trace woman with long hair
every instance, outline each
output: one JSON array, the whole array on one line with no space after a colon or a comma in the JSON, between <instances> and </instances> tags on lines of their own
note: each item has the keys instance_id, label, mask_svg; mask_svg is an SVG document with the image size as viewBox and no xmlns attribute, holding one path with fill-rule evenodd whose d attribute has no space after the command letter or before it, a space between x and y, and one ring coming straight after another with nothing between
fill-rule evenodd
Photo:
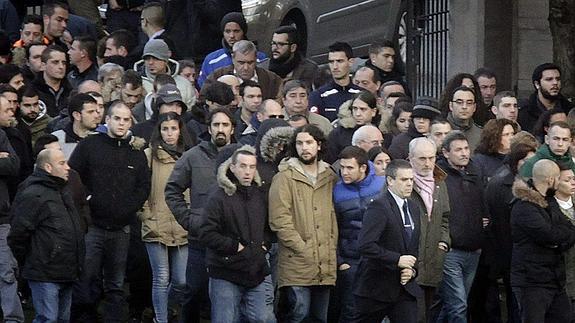
<instances>
[{"instance_id":1,"label":"woman with long hair","mask_svg":"<svg viewBox=\"0 0 575 323\"><path fill-rule=\"evenodd\" d=\"M158 120L150 140L150 145L145 151L152 174L150 195L141 215L142 227L142 237L148 253L152 272L152 298L155 314L155 322L168 323L168 295L171 290L176 301L180 300L186 285L187 245L187 233L178 223L165 202L164 191L167 181L177 161L185 151L192 147L191 140L182 118L173 112L158 115Z\"/></svg>"},{"instance_id":2,"label":"woman with long hair","mask_svg":"<svg viewBox=\"0 0 575 323\"><path fill-rule=\"evenodd\" d=\"M481 134L480 142L476 149L472 159L481 172L481 175L488 178L492 177L497 169L503 165L505 156L510 152L511 146L511 139L518 131L518 124L513 121L506 119L492 119L487 122Z\"/></svg>"}]
</instances>

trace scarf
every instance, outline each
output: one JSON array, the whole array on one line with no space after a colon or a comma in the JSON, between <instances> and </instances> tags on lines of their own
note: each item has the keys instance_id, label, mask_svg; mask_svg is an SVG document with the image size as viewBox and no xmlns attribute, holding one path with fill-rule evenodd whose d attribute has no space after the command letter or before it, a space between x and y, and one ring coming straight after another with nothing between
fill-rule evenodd
<instances>
[{"instance_id":1,"label":"scarf","mask_svg":"<svg viewBox=\"0 0 575 323\"><path fill-rule=\"evenodd\" d=\"M282 78L285 78L288 74L294 70L296 66L300 64L301 58L300 53L295 53L293 58L286 61L277 60L270 58L269 66L269 70L275 73Z\"/></svg>"},{"instance_id":2,"label":"scarf","mask_svg":"<svg viewBox=\"0 0 575 323\"><path fill-rule=\"evenodd\" d=\"M424 177L416 173L415 172L414 177L415 183L420 190L419 193L424 203L426 208L429 222L431 220L431 216L433 205L433 196L435 185L435 181L432 174Z\"/></svg>"},{"instance_id":3,"label":"scarf","mask_svg":"<svg viewBox=\"0 0 575 323\"><path fill-rule=\"evenodd\" d=\"M447 117L447 121L457 130L466 131L471 128L473 124L472 119L467 120L463 120L455 118L452 114L451 112L450 112Z\"/></svg>"}]
</instances>

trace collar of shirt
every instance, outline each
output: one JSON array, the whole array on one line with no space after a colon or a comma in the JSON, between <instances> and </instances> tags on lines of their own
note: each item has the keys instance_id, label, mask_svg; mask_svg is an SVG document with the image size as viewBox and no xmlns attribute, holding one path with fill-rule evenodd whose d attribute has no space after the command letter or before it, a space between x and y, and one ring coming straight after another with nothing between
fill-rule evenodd
<instances>
[{"instance_id":1,"label":"collar of shirt","mask_svg":"<svg viewBox=\"0 0 575 323\"><path fill-rule=\"evenodd\" d=\"M566 201L561 201L563 200L557 199L555 196L556 201L557 201L559 206L563 209L569 209L573 207L573 201L571 197Z\"/></svg>"},{"instance_id":2,"label":"collar of shirt","mask_svg":"<svg viewBox=\"0 0 575 323\"><path fill-rule=\"evenodd\" d=\"M163 32L164 34L165 29L160 29L162 30L159 30L152 35L149 39L153 39L158 36L160 36Z\"/></svg>"},{"instance_id":3,"label":"collar of shirt","mask_svg":"<svg viewBox=\"0 0 575 323\"><path fill-rule=\"evenodd\" d=\"M258 77L256 72L254 69L254 76L249 80L255 81L253 82L258 82ZM238 76L236 71L235 68L234 68L233 72L235 76L237 76L240 81L240 84L243 83L243 80Z\"/></svg>"}]
</instances>

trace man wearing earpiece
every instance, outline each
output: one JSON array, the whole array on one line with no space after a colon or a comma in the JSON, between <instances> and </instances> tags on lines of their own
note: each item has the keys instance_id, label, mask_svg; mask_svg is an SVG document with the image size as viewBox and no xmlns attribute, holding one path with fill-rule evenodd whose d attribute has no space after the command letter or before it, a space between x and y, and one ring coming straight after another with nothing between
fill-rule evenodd
<instances>
[{"instance_id":1,"label":"man wearing earpiece","mask_svg":"<svg viewBox=\"0 0 575 323\"><path fill-rule=\"evenodd\" d=\"M532 132L534 126L540 115L545 111L557 108L563 110L567 115L573 106L561 93L561 71L560 67L552 63L545 63L536 67L532 75L532 80L535 90L527 99L522 100L519 105L519 112L517 120L523 129L527 131Z\"/></svg>"}]
</instances>

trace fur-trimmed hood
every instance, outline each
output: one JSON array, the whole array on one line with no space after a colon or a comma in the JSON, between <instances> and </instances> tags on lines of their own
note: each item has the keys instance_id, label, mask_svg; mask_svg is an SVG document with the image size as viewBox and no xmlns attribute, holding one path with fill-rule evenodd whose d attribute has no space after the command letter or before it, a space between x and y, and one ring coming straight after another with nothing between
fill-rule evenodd
<instances>
[{"instance_id":1,"label":"fur-trimmed hood","mask_svg":"<svg viewBox=\"0 0 575 323\"><path fill-rule=\"evenodd\" d=\"M348 100L342 104L339 108L338 113L338 122L341 127L353 129L357 126L356 122L352 115L352 106L353 100ZM381 111L378 106L378 114L375 116L373 122L378 121L380 124L373 124L381 130L387 128L384 126L384 122L381 117Z\"/></svg>"},{"instance_id":2,"label":"fur-trimmed hood","mask_svg":"<svg viewBox=\"0 0 575 323\"><path fill-rule=\"evenodd\" d=\"M232 179L234 175L230 172L230 166L232 162L232 156L223 162L218 168L217 173L217 182L219 187L223 189L226 195L230 196L234 194L237 190L237 186L236 181ZM236 150L248 151L254 154L256 153L255 148L249 145L244 145ZM256 171L254 182L257 186L261 186L262 182L258 172Z\"/></svg>"},{"instance_id":3,"label":"fur-trimmed hood","mask_svg":"<svg viewBox=\"0 0 575 323\"><path fill-rule=\"evenodd\" d=\"M276 162L277 158L281 151L287 149L287 145L290 143L294 132L294 128L287 126L289 127L276 127L269 130L262 136L259 146L259 154L265 162Z\"/></svg>"},{"instance_id":4,"label":"fur-trimmed hood","mask_svg":"<svg viewBox=\"0 0 575 323\"><path fill-rule=\"evenodd\" d=\"M528 183L521 179L516 179L513 184L512 188L512 192L515 197L520 200L532 203L542 208L547 208L548 204L544 196L543 196L537 191Z\"/></svg>"}]
</instances>

